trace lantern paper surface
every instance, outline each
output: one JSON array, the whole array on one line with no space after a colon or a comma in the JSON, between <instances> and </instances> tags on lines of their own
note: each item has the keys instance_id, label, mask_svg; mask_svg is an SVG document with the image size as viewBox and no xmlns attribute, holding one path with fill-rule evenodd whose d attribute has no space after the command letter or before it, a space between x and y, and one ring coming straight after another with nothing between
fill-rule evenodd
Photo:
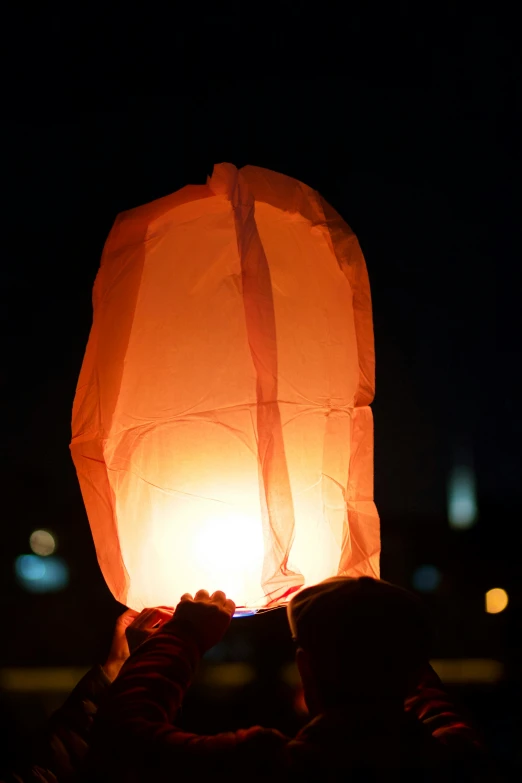
<instances>
[{"instance_id":1,"label":"lantern paper surface","mask_svg":"<svg viewBox=\"0 0 522 783\"><path fill-rule=\"evenodd\" d=\"M183 592L223 589L240 607L259 608L285 602L297 589L337 574L379 576L379 520L373 500L373 431L370 404L374 393L374 354L370 291L365 263L356 236L319 194L298 181L265 169L219 164L205 186L187 186L176 193L119 215L107 240L93 294L94 319L74 401L72 451L102 573L116 599L138 610L145 606L175 605Z\"/></svg>"}]
</instances>

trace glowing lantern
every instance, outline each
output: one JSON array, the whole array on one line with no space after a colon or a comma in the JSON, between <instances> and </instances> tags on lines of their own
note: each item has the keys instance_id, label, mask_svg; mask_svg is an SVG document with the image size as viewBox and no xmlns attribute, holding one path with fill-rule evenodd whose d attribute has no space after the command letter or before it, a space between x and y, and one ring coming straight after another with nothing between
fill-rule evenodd
<instances>
[{"instance_id":1,"label":"glowing lantern","mask_svg":"<svg viewBox=\"0 0 522 783\"><path fill-rule=\"evenodd\" d=\"M374 391L374 356L370 290L365 264L356 236L319 194L296 180L264 169L220 164L204 186L188 186L171 195L119 215L107 241L94 288L94 320L74 402L72 450L102 572L116 599L133 607L175 604L184 591L224 589L240 607L259 608L285 602L294 591L336 574L379 576L379 520L373 501L373 432L370 405Z\"/></svg>"}]
</instances>

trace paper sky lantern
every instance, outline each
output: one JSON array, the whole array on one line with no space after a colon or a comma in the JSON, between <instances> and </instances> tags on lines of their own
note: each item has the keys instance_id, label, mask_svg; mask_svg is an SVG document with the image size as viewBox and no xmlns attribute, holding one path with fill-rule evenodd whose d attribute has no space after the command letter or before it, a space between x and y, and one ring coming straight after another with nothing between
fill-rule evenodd
<instances>
[{"instance_id":1,"label":"paper sky lantern","mask_svg":"<svg viewBox=\"0 0 522 783\"><path fill-rule=\"evenodd\" d=\"M370 290L365 263L356 236L319 194L296 180L259 167L220 164L204 186L188 186L171 195L119 215L105 245L93 295L94 319L74 401L72 451L102 572L115 598L134 608L176 604L183 592L224 589L239 607L260 608L286 602L294 591L336 574L379 576L379 519L373 500L373 432L370 405L374 392L374 356Z\"/></svg>"}]
</instances>

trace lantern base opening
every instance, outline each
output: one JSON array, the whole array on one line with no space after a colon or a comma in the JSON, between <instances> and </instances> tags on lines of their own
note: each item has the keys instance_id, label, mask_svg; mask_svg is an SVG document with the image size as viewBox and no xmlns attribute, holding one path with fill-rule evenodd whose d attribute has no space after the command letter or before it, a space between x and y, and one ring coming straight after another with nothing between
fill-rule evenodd
<instances>
[{"instance_id":1,"label":"lantern base opening","mask_svg":"<svg viewBox=\"0 0 522 783\"><path fill-rule=\"evenodd\" d=\"M256 614L259 611L256 609L240 608L236 608L233 618L252 616Z\"/></svg>"}]
</instances>

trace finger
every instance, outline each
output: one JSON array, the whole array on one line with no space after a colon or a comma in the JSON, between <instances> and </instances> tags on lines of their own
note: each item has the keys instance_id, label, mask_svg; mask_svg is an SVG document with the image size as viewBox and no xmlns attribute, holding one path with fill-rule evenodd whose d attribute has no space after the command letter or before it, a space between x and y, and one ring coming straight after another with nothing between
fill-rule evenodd
<instances>
[{"instance_id":1,"label":"finger","mask_svg":"<svg viewBox=\"0 0 522 783\"><path fill-rule=\"evenodd\" d=\"M151 615L155 610L154 608L144 608L134 620L130 625L135 629L141 629L147 624L148 620Z\"/></svg>"},{"instance_id":2,"label":"finger","mask_svg":"<svg viewBox=\"0 0 522 783\"><path fill-rule=\"evenodd\" d=\"M135 619L139 614L139 612L135 610L129 608L120 615L118 619L121 620L129 618Z\"/></svg>"},{"instance_id":3,"label":"finger","mask_svg":"<svg viewBox=\"0 0 522 783\"><path fill-rule=\"evenodd\" d=\"M227 599L224 604L223 607L229 614L233 615L235 611L236 607L235 603L230 599Z\"/></svg>"},{"instance_id":4,"label":"finger","mask_svg":"<svg viewBox=\"0 0 522 783\"><path fill-rule=\"evenodd\" d=\"M135 610L131 609L128 609L120 615L117 619L117 625L121 628L126 628L138 617L139 613Z\"/></svg>"},{"instance_id":5,"label":"finger","mask_svg":"<svg viewBox=\"0 0 522 783\"><path fill-rule=\"evenodd\" d=\"M157 607L153 610L157 615L158 613L163 617L171 617L174 611L174 609L169 607L170 608L162 607Z\"/></svg>"},{"instance_id":6,"label":"finger","mask_svg":"<svg viewBox=\"0 0 522 783\"><path fill-rule=\"evenodd\" d=\"M200 591L199 589L195 595L195 599L196 601L201 600L208 600L210 596L207 590L201 589Z\"/></svg>"},{"instance_id":7,"label":"finger","mask_svg":"<svg viewBox=\"0 0 522 783\"><path fill-rule=\"evenodd\" d=\"M185 601L191 601L193 600L193 596L189 593L185 593L181 596L180 601L180 602Z\"/></svg>"},{"instance_id":8,"label":"finger","mask_svg":"<svg viewBox=\"0 0 522 783\"><path fill-rule=\"evenodd\" d=\"M161 626L164 623L172 618L172 612L162 609L158 607L158 608L153 609L150 615L147 619L146 625L143 627L147 630Z\"/></svg>"},{"instance_id":9,"label":"finger","mask_svg":"<svg viewBox=\"0 0 522 783\"><path fill-rule=\"evenodd\" d=\"M224 592L222 591L216 591L212 594L211 599L211 601L218 604L223 605L227 601L226 596Z\"/></svg>"},{"instance_id":10,"label":"finger","mask_svg":"<svg viewBox=\"0 0 522 783\"><path fill-rule=\"evenodd\" d=\"M160 620L163 622L172 617L172 612L158 607L144 609L132 624L132 629L143 630L149 630Z\"/></svg>"}]
</instances>

